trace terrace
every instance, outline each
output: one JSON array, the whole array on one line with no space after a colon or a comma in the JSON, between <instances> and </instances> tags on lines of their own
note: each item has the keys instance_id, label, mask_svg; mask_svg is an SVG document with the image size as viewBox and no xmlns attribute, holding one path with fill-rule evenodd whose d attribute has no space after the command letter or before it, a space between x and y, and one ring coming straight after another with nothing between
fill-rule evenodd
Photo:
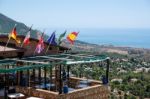
<instances>
[{"instance_id":1,"label":"terrace","mask_svg":"<svg viewBox=\"0 0 150 99\"><path fill-rule=\"evenodd\" d=\"M55 55L37 56L31 57L27 57L20 59L15 58L7 59L0 60L0 80L1 85L0 87L1 91L0 91L2 98L6 99L13 94L18 93L22 93L20 94L24 96L20 98L22 99L27 99L27 97L38 97L42 99L76 99L80 98L85 99L97 99L98 97L101 99L107 99L109 93L106 85L108 82L109 62L109 58L101 55L97 55L75 54L57 54ZM81 73L80 77L72 76L71 73L71 68L72 68L77 65L80 65L81 67L86 64L86 65L90 65L94 63L99 64L103 61L106 65L106 74L104 78L103 77L103 82L89 79L85 78L83 78Z\"/></svg>"}]
</instances>

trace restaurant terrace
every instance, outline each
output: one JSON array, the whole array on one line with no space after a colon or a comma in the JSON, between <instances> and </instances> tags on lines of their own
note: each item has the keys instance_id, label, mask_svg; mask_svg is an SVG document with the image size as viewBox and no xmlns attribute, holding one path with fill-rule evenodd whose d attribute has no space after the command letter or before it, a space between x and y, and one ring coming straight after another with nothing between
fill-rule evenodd
<instances>
[{"instance_id":1,"label":"restaurant terrace","mask_svg":"<svg viewBox=\"0 0 150 99\"><path fill-rule=\"evenodd\" d=\"M11 99L15 98L24 99L107 99L109 94L108 89L108 84L109 68L109 64L110 58L103 55L81 54L73 53L75 54L69 53L63 53L59 54L56 54L37 56L19 58L7 58L0 60L0 98L5 99L11 98ZM82 73L81 71L78 77L72 74L71 69L72 68L76 66L78 66L82 67L84 65L91 66L96 63L98 67L101 63L105 69L105 74L103 75L98 75L103 77L102 79L98 80L94 80L83 77ZM36 97L38 98L33 98Z\"/></svg>"}]
</instances>

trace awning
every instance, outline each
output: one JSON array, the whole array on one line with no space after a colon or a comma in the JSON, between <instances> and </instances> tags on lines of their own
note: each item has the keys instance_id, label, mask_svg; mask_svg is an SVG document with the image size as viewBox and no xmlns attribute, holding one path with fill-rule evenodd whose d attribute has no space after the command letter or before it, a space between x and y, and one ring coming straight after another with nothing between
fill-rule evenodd
<instances>
[{"instance_id":1,"label":"awning","mask_svg":"<svg viewBox=\"0 0 150 99\"><path fill-rule=\"evenodd\" d=\"M40 56L26 57L21 59L13 58L8 59L0 60L0 73L12 73L18 71L23 71L31 69L35 69L41 67L41 68L44 67L49 67L57 65L65 65L80 64L84 64L95 63L107 60L108 59L110 58L103 55L84 55L78 54L80 55L63 54L58 54L56 55L50 55ZM24 64L22 65L17 65L18 62L22 62ZM9 69L8 67L9 65Z\"/></svg>"}]
</instances>

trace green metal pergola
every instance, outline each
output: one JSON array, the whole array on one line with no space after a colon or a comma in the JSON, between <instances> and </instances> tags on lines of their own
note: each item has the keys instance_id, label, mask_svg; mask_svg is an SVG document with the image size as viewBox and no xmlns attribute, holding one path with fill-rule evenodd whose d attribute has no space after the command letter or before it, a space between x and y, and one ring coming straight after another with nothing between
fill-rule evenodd
<instances>
[{"instance_id":1,"label":"green metal pergola","mask_svg":"<svg viewBox=\"0 0 150 99\"><path fill-rule=\"evenodd\" d=\"M52 67L57 65L58 67L59 65L59 70L60 74L59 76L60 80L59 82L60 86L59 91L60 95L62 92L62 74L61 76L62 67L63 65L67 66L67 70L68 74L67 76L69 79L69 69L71 66L72 65L77 64L81 64L98 63L104 61L108 62L107 63L106 76L108 82L109 66L109 57L107 57L103 55L95 55L77 54L57 54L55 55L49 55L41 56L25 57L21 59L14 58L8 59L6 59L0 60L0 74L7 74L19 72L22 74L22 71L27 71L28 83L27 85L29 86L29 82L30 70L33 70L34 75L35 73L35 69L39 69L39 81L41 78L41 68L44 68L44 82L46 85L46 72L47 68L50 68L51 73L50 76L50 82L52 79ZM5 82L7 82L6 79L7 78L5 75Z\"/></svg>"}]
</instances>

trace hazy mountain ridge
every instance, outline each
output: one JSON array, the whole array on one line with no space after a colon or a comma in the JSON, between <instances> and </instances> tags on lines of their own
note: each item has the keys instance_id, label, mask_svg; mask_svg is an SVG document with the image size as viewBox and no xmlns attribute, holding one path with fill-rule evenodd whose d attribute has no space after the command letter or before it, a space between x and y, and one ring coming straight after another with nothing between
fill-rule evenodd
<instances>
[{"instance_id":1,"label":"hazy mountain ridge","mask_svg":"<svg viewBox=\"0 0 150 99\"><path fill-rule=\"evenodd\" d=\"M24 23L18 22L0 13L0 33L10 33L15 24L17 24L17 31L18 35L26 35L26 34L30 27L26 26ZM37 34L36 34L38 30L33 30L32 28L31 33L31 37L33 38L37 37Z\"/></svg>"}]
</instances>

